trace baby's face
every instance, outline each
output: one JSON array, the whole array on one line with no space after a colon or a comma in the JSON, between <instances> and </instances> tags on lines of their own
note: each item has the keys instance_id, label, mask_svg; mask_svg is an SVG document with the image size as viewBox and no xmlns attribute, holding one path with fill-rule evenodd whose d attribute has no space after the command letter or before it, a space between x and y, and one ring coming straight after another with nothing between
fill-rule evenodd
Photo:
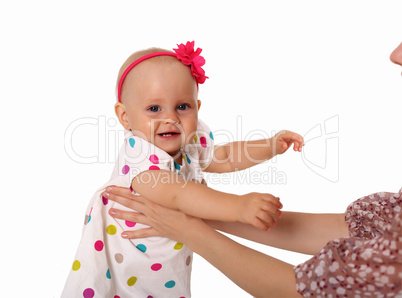
<instances>
[{"instance_id":1,"label":"baby's face","mask_svg":"<svg viewBox=\"0 0 402 298\"><path fill-rule=\"evenodd\" d=\"M171 61L157 62L150 60L138 64L129 74L126 79L124 89L125 95L124 105L125 103L129 127L132 130L133 134L143 138L173 156L178 153L181 147L190 142L197 128L199 103L197 86L189 68L180 62L175 60Z\"/></svg>"}]
</instances>

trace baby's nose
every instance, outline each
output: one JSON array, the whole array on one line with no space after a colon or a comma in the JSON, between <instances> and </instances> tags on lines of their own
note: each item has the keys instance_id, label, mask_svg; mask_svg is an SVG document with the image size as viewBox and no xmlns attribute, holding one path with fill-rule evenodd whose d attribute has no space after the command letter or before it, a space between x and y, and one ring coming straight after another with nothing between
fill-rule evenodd
<instances>
[{"instance_id":1,"label":"baby's nose","mask_svg":"<svg viewBox=\"0 0 402 298\"><path fill-rule=\"evenodd\" d=\"M171 110L166 110L164 114L164 121L167 123L179 123L179 118L176 112Z\"/></svg>"}]
</instances>

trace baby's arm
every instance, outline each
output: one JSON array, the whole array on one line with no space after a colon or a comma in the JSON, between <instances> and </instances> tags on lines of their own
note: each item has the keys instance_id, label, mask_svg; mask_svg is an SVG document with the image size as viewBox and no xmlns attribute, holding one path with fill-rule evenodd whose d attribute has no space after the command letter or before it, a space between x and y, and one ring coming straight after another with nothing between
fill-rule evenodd
<instances>
[{"instance_id":1,"label":"baby's arm","mask_svg":"<svg viewBox=\"0 0 402 298\"><path fill-rule=\"evenodd\" d=\"M263 230L268 230L270 226L274 226L277 218L281 216L281 211L279 210L282 206L278 199L270 194L252 193L244 195L235 195L214 190L204 185L190 181L186 181L180 176L170 171L164 170L148 170L137 175L132 181L132 188L138 193L154 202L170 208L179 210L190 215L205 219L218 220L232 222L237 221L249 224Z\"/></svg>"},{"instance_id":2,"label":"baby's arm","mask_svg":"<svg viewBox=\"0 0 402 298\"><path fill-rule=\"evenodd\" d=\"M304 143L303 137L296 133L289 131L281 131L271 138L253 141L242 141L229 143L221 146L215 146L214 151L214 159L205 170L207 172L211 172L220 173L237 171L246 169L253 166L268 160L279 154L283 154L285 152L294 144L294 150L300 152Z\"/></svg>"}]
</instances>

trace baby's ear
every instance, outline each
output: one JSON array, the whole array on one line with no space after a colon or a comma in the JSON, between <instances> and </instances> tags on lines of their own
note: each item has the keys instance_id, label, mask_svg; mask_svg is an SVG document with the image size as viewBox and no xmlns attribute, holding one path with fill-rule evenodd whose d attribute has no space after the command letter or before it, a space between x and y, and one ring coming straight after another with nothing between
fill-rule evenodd
<instances>
[{"instance_id":1,"label":"baby's ear","mask_svg":"<svg viewBox=\"0 0 402 298\"><path fill-rule=\"evenodd\" d=\"M115 111L117 118L118 116L119 121L124 128L128 130L130 130L130 125L129 127L128 119L126 111L126 108L124 104L120 102L117 102L115 105Z\"/></svg>"}]
</instances>

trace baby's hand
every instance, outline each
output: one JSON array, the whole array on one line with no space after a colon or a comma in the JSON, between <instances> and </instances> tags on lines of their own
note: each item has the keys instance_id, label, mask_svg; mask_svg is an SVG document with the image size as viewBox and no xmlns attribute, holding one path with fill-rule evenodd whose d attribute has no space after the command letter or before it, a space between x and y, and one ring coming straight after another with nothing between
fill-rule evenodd
<instances>
[{"instance_id":1,"label":"baby's hand","mask_svg":"<svg viewBox=\"0 0 402 298\"><path fill-rule=\"evenodd\" d=\"M250 224L261 230L269 230L270 226L275 226L277 221L276 218L280 218L282 216L282 212L279 210L283 207L278 198L273 196L269 194L257 193L248 193L250 194L243 195L239 197L238 214L238 221L244 223Z\"/></svg>"},{"instance_id":2,"label":"baby's hand","mask_svg":"<svg viewBox=\"0 0 402 298\"><path fill-rule=\"evenodd\" d=\"M304 145L304 141L303 137L296 133L289 131L284 130L278 133L273 137L274 145L276 150L276 154L282 154L288 150L291 146L293 142L294 145L294 151L296 151L301 152L302 148Z\"/></svg>"}]
</instances>

